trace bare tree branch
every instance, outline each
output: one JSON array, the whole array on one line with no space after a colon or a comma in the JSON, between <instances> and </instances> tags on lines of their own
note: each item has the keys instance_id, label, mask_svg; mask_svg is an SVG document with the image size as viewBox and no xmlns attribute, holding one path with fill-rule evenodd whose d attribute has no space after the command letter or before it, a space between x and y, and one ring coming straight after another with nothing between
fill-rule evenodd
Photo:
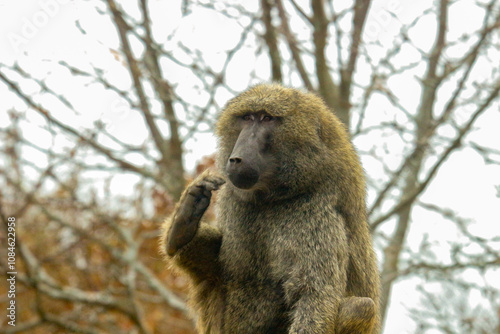
<instances>
[{"instance_id":1,"label":"bare tree branch","mask_svg":"<svg viewBox=\"0 0 500 334\"><path fill-rule=\"evenodd\" d=\"M272 75L272 81L282 83L281 62L281 57L279 52L278 43L276 36L276 30L272 22L272 13L271 13L273 6L269 0L261 0L262 14L262 20L264 23L266 29L264 33L264 39L268 48L271 61Z\"/></svg>"},{"instance_id":2,"label":"bare tree branch","mask_svg":"<svg viewBox=\"0 0 500 334\"><path fill-rule=\"evenodd\" d=\"M306 70L301 58L301 53L295 37L291 31L289 26L288 19L286 12L284 8L281 0L275 0L281 22L281 29L287 41L295 65L304 85L309 91L313 91L314 89L310 80L309 75Z\"/></svg>"},{"instance_id":3,"label":"bare tree branch","mask_svg":"<svg viewBox=\"0 0 500 334\"><path fill-rule=\"evenodd\" d=\"M319 85L318 90L320 94L324 99L328 106L336 112L342 122L349 128L349 115L344 114L342 108L338 108L340 99L338 93L338 88L334 83L330 73L330 69L328 65L328 61L326 57L326 52L328 32L328 26L329 22L325 14L324 1L322 0L312 0L311 4L313 12L313 25L314 29L313 34L313 40L315 49L314 53L316 69L316 74Z\"/></svg>"},{"instance_id":4,"label":"bare tree branch","mask_svg":"<svg viewBox=\"0 0 500 334\"><path fill-rule=\"evenodd\" d=\"M352 24L353 28L351 36L351 42L349 59L346 68L341 68L340 71L341 76L339 88L339 97L340 101L336 111L340 118L347 126L349 129L350 121L350 102L352 79L358 57L362 34L367 15L372 0L356 0L354 7L353 23Z\"/></svg>"}]
</instances>

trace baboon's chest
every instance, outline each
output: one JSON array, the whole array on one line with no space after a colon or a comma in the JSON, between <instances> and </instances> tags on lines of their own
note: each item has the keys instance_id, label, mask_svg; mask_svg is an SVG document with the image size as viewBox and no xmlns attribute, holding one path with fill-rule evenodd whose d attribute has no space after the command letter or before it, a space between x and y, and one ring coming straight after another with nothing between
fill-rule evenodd
<instances>
[{"instance_id":1,"label":"baboon's chest","mask_svg":"<svg viewBox=\"0 0 500 334\"><path fill-rule=\"evenodd\" d=\"M287 225L293 214L287 210L267 210L263 209L240 215L241 219L222 222L223 240L220 255L220 259L225 277L229 281L240 281L264 284L268 286L277 285L286 280L294 261L297 249L297 242Z\"/></svg>"},{"instance_id":2,"label":"baboon's chest","mask_svg":"<svg viewBox=\"0 0 500 334\"><path fill-rule=\"evenodd\" d=\"M285 236L273 226L273 217L268 217L264 211L240 222L230 222L224 227L220 259L223 269L229 280L238 280L258 282L267 282L268 285L272 280L276 283L284 278L278 276L279 268L289 265L288 260L291 256L287 251Z\"/></svg>"},{"instance_id":3,"label":"baboon's chest","mask_svg":"<svg viewBox=\"0 0 500 334\"><path fill-rule=\"evenodd\" d=\"M220 259L226 279L230 281L240 281L256 283L260 281L266 281L270 280L270 268L269 249L273 246L269 244L267 233L260 228L253 226L232 226L224 235L220 255Z\"/></svg>"},{"instance_id":4,"label":"baboon's chest","mask_svg":"<svg viewBox=\"0 0 500 334\"><path fill-rule=\"evenodd\" d=\"M259 234L259 238L242 238L238 234L226 236L221 249L220 258L223 268L225 293L224 300L225 305L224 314L224 333L254 334L261 333L269 333L284 334L288 332L289 322L289 310L286 304L282 283L273 271L269 249L273 247L263 236L263 234Z\"/></svg>"}]
</instances>

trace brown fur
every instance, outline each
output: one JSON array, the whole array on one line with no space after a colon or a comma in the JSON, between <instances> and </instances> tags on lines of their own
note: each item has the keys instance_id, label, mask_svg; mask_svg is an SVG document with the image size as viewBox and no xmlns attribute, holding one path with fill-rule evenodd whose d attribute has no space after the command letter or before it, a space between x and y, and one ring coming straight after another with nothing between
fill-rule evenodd
<instances>
[{"instance_id":1,"label":"brown fur","mask_svg":"<svg viewBox=\"0 0 500 334\"><path fill-rule=\"evenodd\" d=\"M192 279L192 304L198 315L199 333L228 334L286 333L291 334L361 333L372 334L379 331L379 277L366 218L364 177L362 168L345 128L320 98L312 94L274 84L255 86L228 102L217 123L216 133L219 138L218 165L220 176L213 172L205 172L189 186L180 202L186 202L186 193L197 194L208 189L216 190L224 181L224 168L239 134L237 119L244 114L262 111L281 120L272 137L272 159L269 169L264 171L257 187L247 190L238 189L229 182L220 190L217 205L218 218L216 226L201 223L193 239L170 257L174 264L187 272ZM169 226L181 215L182 207L165 223L162 247L165 251L165 239L173 232Z\"/></svg>"}]
</instances>

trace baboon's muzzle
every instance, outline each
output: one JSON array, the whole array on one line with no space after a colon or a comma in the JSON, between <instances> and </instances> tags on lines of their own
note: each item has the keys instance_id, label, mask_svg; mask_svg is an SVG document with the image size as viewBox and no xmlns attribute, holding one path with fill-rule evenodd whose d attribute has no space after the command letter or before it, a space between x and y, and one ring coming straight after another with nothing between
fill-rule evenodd
<instances>
[{"instance_id":1,"label":"baboon's muzzle","mask_svg":"<svg viewBox=\"0 0 500 334\"><path fill-rule=\"evenodd\" d=\"M250 189L258 182L261 172L264 168L265 161L262 153L265 147L266 130L256 125L246 127L242 129L226 165L226 171L233 185L242 189Z\"/></svg>"}]
</instances>

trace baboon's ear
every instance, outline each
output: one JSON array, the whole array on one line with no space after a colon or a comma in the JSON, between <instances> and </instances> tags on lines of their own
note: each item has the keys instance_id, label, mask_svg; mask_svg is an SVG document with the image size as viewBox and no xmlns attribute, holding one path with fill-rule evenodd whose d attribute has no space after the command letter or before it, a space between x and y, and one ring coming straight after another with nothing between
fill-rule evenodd
<instances>
[{"instance_id":1,"label":"baboon's ear","mask_svg":"<svg viewBox=\"0 0 500 334\"><path fill-rule=\"evenodd\" d=\"M317 133L320 140L320 141L324 143L325 141L324 131L324 127L322 126L321 122L318 122L317 125Z\"/></svg>"},{"instance_id":2,"label":"baboon's ear","mask_svg":"<svg viewBox=\"0 0 500 334\"><path fill-rule=\"evenodd\" d=\"M330 144L331 138L333 138L332 130L331 126L327 126L332 122L324 117L323 112L318 115L317 123L316 121L317 127L317 131L319 138L321 142L326 144Z\"/></svg>"}]
</instances>

